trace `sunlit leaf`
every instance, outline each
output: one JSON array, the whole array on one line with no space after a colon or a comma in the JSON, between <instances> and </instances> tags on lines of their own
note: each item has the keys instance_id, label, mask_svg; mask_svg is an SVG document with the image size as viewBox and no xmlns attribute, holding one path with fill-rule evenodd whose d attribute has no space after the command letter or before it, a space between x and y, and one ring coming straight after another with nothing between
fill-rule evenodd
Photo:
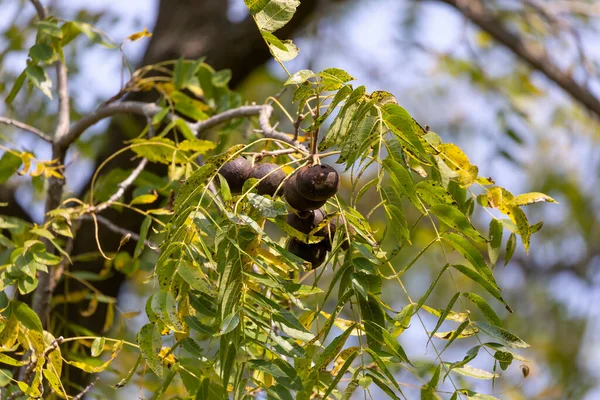
<instances>
[{"instance_id":1,"label":"sunlit leaf","mask_svg":"<svg viewBox=\"0 0 600 400\"><path fill-rule=\"evenodd\" d=\"M148 32L147 28L145 28L141 31L130 35L126 38L132 41L136 41L142 38L147 37L151 37L153 33L149 32Z\"/></svg>"},{"instance_id":2,"label":"sunlit leaf","mask_svg":"<svg viewBox=\"0 0 600 400\"><path fill-rule=\"evenodd\" d=\"M536 192L527 193L518 195L512 200L512 204L516 206L522 206L531 204L539 202L543 202L558 203L553 198L543 193Z\"/></svg>"},{"instance_id":3,"label":"sunlit leaf","mask_svg":"<svg viewBox=\"0 0 600 400\"><path fill-rule=\"evenodd\" d=\"M257 24L259 29L271 33L279 29L288 23L294 15L296 8L300 5L300 1L296 0L243 0Z\"/></svg>"},{"instance_id":4,"label":"sunlit leaf","mask_svg":"<svg viewBox=\"0 0 600 400\"><path fill-rule=\"evenodd\" d=\"M495 338L500 340L508 346L512 348L526 348L531 346L525 342L521 339L515 335L498 326L494 326L485 322L475 322L474 324L481 330L491 336Z\"/></svg>"}]
</instances>

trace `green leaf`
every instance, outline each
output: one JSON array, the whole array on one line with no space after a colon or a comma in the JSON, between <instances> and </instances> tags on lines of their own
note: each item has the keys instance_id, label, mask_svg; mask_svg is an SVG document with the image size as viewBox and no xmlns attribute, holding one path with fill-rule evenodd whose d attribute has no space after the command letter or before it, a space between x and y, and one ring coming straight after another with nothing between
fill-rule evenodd
<instances>
[{"instance_id":1,"label":"green leaf","mask_svg":"<svg viewBox=\"0 0 600 400\"><path fill-rule=\"evenodd\" d=\"M27 76L26 70L24 70L17 78L10 92L6 98L5 100L7 104L11 104L14 99L20 90Z\"/></svg>"},{"instance_id":2,"label":"green leaf","mask_svg":"<svg viewBox=\"0 0 600 400\"><path fill-rule=\"evenodd\" d=\"M466 320L460 324L457 329L453 332L444 348L442 352L446 350L456 339L460 337L461 333L468 327L471 322L468 320Z\"/></svg>"},{"instance_id":3,"label":"green leaf","mask_svg":"<svg viewBox=\"0 0 600 400\"><path fill-rule=\"evenodd\" d=\"M460 292L456 292L446 307L439 317L438 321L435 327L431 333L430 333L428 341L428 343L441 326L444 321L451 311L453 307L460 295Z\"/></svg>"},{"instance_id":4,"label":"green leaf","mask_svg":"<svg viewBox=\"0 0 600 400\"><path fill-rule=\"evenodd\" d=\"M370 348L376 350L380 350L381 346L384 342L383 335L383 331L387 332L383 327L385 323L384 320L384 312L376 298L372 294L368 294L366 300L362 295L358 294L359 303L367 338L367 342Z\"/></svg>"},{"instance_id":5,"label":"green leaf","mask_svg":"<svg viewBox=\"0 0 600 400\"><path fill-rule=\"evenodd\" d=\"M54 55L52 47L46 44L39 43L30 48L29 54L33 61L46 63L50 61Z\"/></svg>"},{"instance_id":6,"label":"green leaf","mask_svg":"<svg viewBox=\"0 0 600 400\"><path fill-rule=\"evenodd\" d=\"M37 314L26 304L19 301L13 300L11 303L11 312L16 316L19 321L25 328L42 333L43 333L43 329L41 321Z\"/></svg>"},{"instance_id":7,"label":"green leaf","mask_svg":"<svg viewBox=\"0 0 600 400\"><path fill-rule=\"evenodd\" d=\"M197 341L189 337L179 340L179 344L180 342L182 348L184 349L194 357L195 357L199 358L204 356L204 352L202 348L198 343Z\"/></svg>"},{"instance_id":8,"label":"green leaf","mask_svg":"<svg viewBox=\"0 0 600 400\"><path fill-rule=\"evenodd\" d=\"M484 332L493 337L500 340L508 346L512 348L526 348L531 346L515 335L511 333L500 327L489 324L485 322L475 322L474 325Z\"/></svg>"},{"instance_id":9,"label":"green leaf","mask_svg":"<svg viewBox=\"0 0 600 400\"><path fill-rule=\"evenodd\" d=\"M404 214L400 206L392 204L385 204L384 207L386 213L386 217L389 224L397 239L402 243L402 239L410 241L410 231L407 224Z\"/></svg>"},{"instance_id":10,"label":"green leaf","mask_svg":"<svg viewBox=\"0 0 600 400\"><path fill-rule=\"evenodd\" d=\"M445 375L444 379L449 373L453 368L457 368L461 367L465 365L469 362L476 358L481 347L480 345L473 347L468 350L464 358L460 361L455 362L449 365L448 370Z\"/></svg>"},{"instance_id":11,"label":"green leaf","mask_svg":"<svg viewBox=\"0 0 600 400\"><path fill-rule=\"evenodd\" d=\"M266 218L274 218L280 215L287 215L288 213L286 205L280 201L275 201L263 196L257 194L251 193L247 193L247 197L249 202L253 207L257 209L262 216Z\"/></svg>"},{"instance_id":12,"label":"green leaf","mask_svg":"<svg viewBox=\"0 0 600 400\"><path fill-rule=\"evenodd\" d=\"M26 74L29 81L34 85L46 96L51 100L53 99L51 90L52 86L52 82L50 78L46 72L42 67L35 65L31 64L26 67Z\"/></svg>"},{"instance_id":13,"label":"green leaf","mask_svg":"<svg viewBox=\"0 0 600 400\"><path fill-rule=\"evenodd\" d=\"M378 139L383 133L377 134L376 130L379 126L377 113L374 107L374 101L370 101L362 104L355 113L351 124L348 130L350 134L345 136L342 145L342 149L337 163L345 163L347 170L360 157L364 157L367 149L373 144L374 140Z\"/></svg>"},{"instance_id":14,"label":"green leaf","mask_svg":"<svg viewBox=\"0 0 600 400\"><path fill-rule=\"evenodd\" d=\"M100 355L104 349L105 341L105 337L96 337L92 343L91 348L91 353L92 357L96 357Z\"/></svg>"},{"instance_id":15,"label":"green leaf","mask_svg":"<svg viewBox=\"0 0 600 400\"><path fill-rule=\"evenodd\" d=\"M184 320L189 327L190 328L202 334L210 336L214 336L217 332L218 331L214 328L210 326L206 325L202 323L197 319L193 317L189 316L184 316Z\"/></svg>"},{"instance_id":16,"label":"green leaf","mask_svg":"<svg viewBox=\"0 0 600 400\"><path fill-rule=\"evenodd\" d=\"M0 184L5 182L18 171L22 163L22 158L12 153L7 151L2 156L0 159Z\"/></svg>"},{"instance_id":17,"label":"green leaf","mask_svg":"<svg viewBox=\"0 0 600 400\"><path fill-rule=\"evenodd\" d=\"M319 145L319 150L323 151L342 142L347 134L350 126L354 118L355 113L359 106L359 100L361 100L365 94L366 88L363 86L359 86L349 95L340 111L332 123L324 138Z\"/></svg>"},{"instance_id":18,"label":"green leaf","mask_svg":"<svg viewBox=\"0 0 600 400\"><path fill-rule=\"evenodd\" d=\"M366 348L364 351L368 352L374 361L384 374L396 388L397 390L401 392L400 386L389 369L386 362L379 356L378 352L370 348Z\"/></svg>"},{"instance_id":19,"label":"green leaf","mask_svg":"<svg viewBox=\"0 0 600 400\"><path fill-rule=\"evenodd\" d=\"M340 335L333 339L331 343L324 349L323 353L320 354L318 359L315 364L315 370L320 370L324 368L336 357L343 347L347 339L355 328L357 323L353 323Z\"/></svg>"},{"instance_id":20,"label":"green leaf","mask_svg":"<svg viewBox=\"0 0 600 400\"><path fill-rule=\"evenodd\" d=\"M515 251L516 247L516 235L512 232L507 242L506 247L504 263L505 268L510 261Z\"/></svg>"},{"instance_id":21,"label":"green leaf","mask_svg":"<svg viewBox=\"0 0 600 400\"><path fill-rule=\"evenodd\" d=\"M314 72L310 70L299 70L293 74L285 81L284 86L291 85L298 85L303 83L307 80L315 76Z\"/></svg>"},{"instance_id":22,"label":"green leaf","mask_svg":"<svg viewBox=\"0 0 600 400\"><path fill-rule=\"evenodd\" d=\"M173 296L170 292L166 292L161 290L162 291L157 292L152 296L151 307L153 312L172 330L178 332L184 332L184 327L177 312L177 305Z\"/></svg>"},{"instance_id":23,"label":"green leaf","mask_svg":"<svg viewBox=\"0 0 600 400\"><path fill-rule=\"evenodd\" d=\"M152 222L152 218L150 216L146 216L143 221L140 228L139 240L138 240L134 251L133 260L137 260L139 258L146 246L145 242L147 237L148 232Z\"/></svg>"},{"instance_id":24,"label":"green leaf","mask_svg":"<svg viewBox=\"0 0 600 400\"><path fill-rule=\"evenodd\" d=\"M437 283L441 277L449 267L449 264L446 264L437 275L435 279L433 280L428 289L419 300L416 307L415 312L415 313L419 311L433 290Z\"/></svg>"},{"instance_id":25,"label":"green leaf","mask_svg":"<svg viewBox=\"0 0 600 400\"><path fill-rule=\"evenodd\" d=\"M212 84L216 87L226 88L232 76L232 73L230 69L222 69L224 70L217 71L214 73L211 79Z\"/></svg>"},{"instance_id":26,"label":"green leaf","mask_svg":"<svg viewBox=\"0 0 600 400\"><path fill-rule=\"evenodd\" d=\"M285 26L292 18L297 8L300 4L300 1L296 0L244 0L244 2L248 8L251 14L254 18L259 29L271 33Z\"/></svg>"},{"instance_id":27,"label":"green leaf","mask_svg":"<svg viewBox=\"0 0 600 400\"><path fill-rule=\"evenodd\" d=\"M208 277L201 271L200 267L188 262L181 262L177 268L177 272L185 282L189 284L191 289L203 292L210 292L210 284L208 281Z\"/></svg>"},{"instance_id":28,"label":"green leaf","mask_svg":"<svg viewBox=\"0 0 600 400\"><path fill-rule=\"evenodd\" d=\"M436 368L432 377L430 381L422 387L421 392L421 400L436 400L440 398L435 394L436 387L437 388L441 372L442 365L440 363Z\"/></svg>"},{"instance_id":29,"label":"green leaf","mask_svg":"<svg viewBox=\"0 0 600 400\"><path fill-rule=\"evenodd\" d=\"M331 392L335 389L345 373L350 367L355 358L359 355L359 347L353 347L351 353L347 355L346 361L344 363L337 373L337 374L329 386L326 392L324 394L322 398L327 399Z\"/></svg>"},{"instance_id":30,"label":"green leaf","mask_svg":"<svg viewBox=\"0 0 600 400\"><path fill-rule=\"evenodd\" d=\"M421 129L407 111L399 105L391 103L389 103L381 107L383 114L383 119L388 127L398 138L402 142L410 149L417 154L426 155L425 150L419 137L423 133Z\"/></svg>"},{"instance_id":31,"label":"green leaf","mask_svg":"<svg viewBox=\"0 0 600 400\"><path fill-rule=\"evenodd\" d=\"M174 91L169 94L170 99L173 101L176 111L195 121L205 120L209 117L204 111L210 108L204 103L191 97L180 91ZM192 133L185 137L190 140L196 136ZM186 122L180 119L175 121L177 127L181 126L177 121Z\"/></svg>"},{"instance_id":32,"label":"green leaf","mask_svg":"<svg viewBox=\"0 0 600 400\"><path fill-rule=\"evenodd\" d=\"M514 355L511 353L498 350L494 353L494 358L499 361L500 366L502 370L506 370L510 365L514 359Z\"/></svg>"},{"instance_id":33,"label":"green leaf","mask_svg":"<svg viewBox=\"0 0 600 400\"><path fill-rule=\"evenodd\" d=\"M483 314L488 321L493 325L501 327L502 323L500 319L496 313L482 297L474 293L463 293L463 295L474 303L479 309Z\"/></svg>"},{"instance_id":34,"label":"green leaf","mask_svg":"<svg viewBox=\"0 0 600 400\"><path fill-rule=\"evenodd\" d=\"M194 295L190 292L189 297L190 305L199 313L206 316L213 318L217 315L214 303L211 298L204 294Z\"/></svg>"},{"instance_id":35,"label":"green leaf","mask_svg":"<svg viewBox=\"0 0 600 400\"><path fill-rule=\"evenodd\" d=\"M404 332L404 330L408 329L411 320L415 312L416 304L410 303L403 308L394 318L393 326L389 327L388 330L392 335L393 337L397 337Z\"/></svg>"},{"instance_id":36,"label":"green leaf","mask_svg":"<svg viewBox=\"0 0 600 400\"><path fill-rule=\"evenodd\" d=\"M7 387L9 383L10 384L13 377L12 371L5 369L0 369L0 388Z\"/></svg>"},{"instance_id":37,"label":"green leaf","mask_svg":"<svg viewBox=\"0 0 600 400\"><path fill-rule=\"evenodd\" d=\"M240 322L240 318L238 313L234 312L224 318L221 324L219 335L224 335L231 332L238 326Z\"/></svg>"},{"instance_id":38,"label":"green leaf","mask_svg":"<svg viewBox=\"0 0 600 400\"><path fill-rule=\"evenodd\" d=\"M490 242L488 242L488 254L492 268L496 263L500 253L502 242L503 227L501 222L494 218L490 221L489 234Z\"/></svg>"},{"instance_id":39,"label":"green leaf","mask_svg":"<svg viewBox=\"0 0 600 400\"><path fill-rule=\"evenodd\" d=\"M330 91L339 89L347 82L354 80L354 78L345 71L341 69L335 68L328 68L317 74L321 79L319 83L319 89L322 91Z\"/></svg>"},{"instance_id":40,"label":"green leaf","mask_svg":"<svg viewBox=\"0 0 600 400\"><path fill-rule=\"evenodd\" d=\"M497 299L508 307L505 301L502 297L500 293L500 289L496 285L491 283L484 277L479 274L474 270L469 267L462 265L452 265L452 267L456 269L463 274L481 286L491 294Z\"/></svg>"},{"instance_id":41,"label":"green leaf","mask_svg":"<svg viewBox=\"0 0 600 400\"><path fill-rule=\"evenodd\" d=\"M337 92L332 100L329 104L326 112L319 116L306 130L308 132L314 131L321 126L324 121L330 116L333 111L337 109L338 104L345 99L352 93L352 89L350 86L344 85Z\"/></svg>"},{"instance_id":42,"label":"green leaf","mask_svg":"<svg viewBox=\"0 0 600 400\"><path fill-rule=\"evenodd\" d=\"M152 370L158 377L162 377L164 369L163 367L162 360L158 357L162 346L162 340L157 324L150 323L143 326L140 330L137 336L137 342L140 346L140 350L145 359Z\"/></svg>"},{"instance_id":43,"label":"green leaf","mask_svg":"<svg viewBox=\"0 0 600 400\"><path fill-rule=\"evenodd\" d=\"M410 201L415 207L421 211L424 211L421 203L417 197L414 183L409 171L401 164L396 160L389 156L381 163L390 176L397 189L402 193L407 196Z\"/></svg>"},{"instance_id":44,"label":"green leaf","mask_svg":"<svg viewBox=\"0 0 600 400\"><path fill-rule=\"evenodd\" d=\"M466 376L478 379L488 380L489 379L493 379L499 377L499 375L477 368L471 366L467 364L461 367L453 368L452 371L460 374Z\"/></svg>"},{"instance_id":45,"label":"green leaf","mask_svg":"<svg viewBox=\"0 0 600 400\"><path fill-rule=\"evenodd\" d=\"M442 186L439 182L432 180L425 180L420 182L416 186L418 195L425 203L431 206L438 204L444 204L459 207L458 203L452 194Z\"/></svg>"},{"instance_id":46,"label":"green leaf","mask_svg":"<svg viewBox=\"0 0 600 400\"><path fill-rule=\"evenodd\" d=\"M453 233L447 233L443 235L443 239L461 254L477 271L481 275L486 278L489 282L495 286L497 285L492 273L479 250L469 241L460 235Z\"/></svg>"},{"instance_id":47,"label":"green leaf","mask_svg":"<svg viewBox=\"0 0 600 400\"><path fill-rule=\"evenodd\" d=\"M271 44L271 41L268 41L269 45L269 49L274 58L282 62L290 61L294 59L299 54L299 50L294 43L290 40L283 40L278 42L286 49L281 49L279 46Z\"/></svg>"},{"instance_id":48,"label":"green leaf","mask_svg":"<svg viewBox=\"0 0 600 400\"><path fill-rule=\"evenodd\" d=\"M389 398L394 399L400 400L400 399L384 381L377 376L371 371L367 376L371 378L376 385L385 393L386 393ZM394 380L395 382L395 377Z\"/></svg>"},{"instance_id":49,"label":"green leaf","mask_svg":"<svg viewBox=\"0 0 600 400\"><path fill-rule=\"evenodd\" d=\"M465 215L457 207L443 204L436 204L431 207L430 210L440 221L459 232L477 242L486 243L486 239L476 230Z\"/></svg>"},{"instance_id":50,"label":"green leaf","mask_svg":"<svg viewBox=\"0 0 600 400\"><path fill-rule=\"evenodd\" d=\"M280 358L276 358L275 360L271 361L257 359L248 361L248 368L258 370L268 374L274 377L277 383L291 390L303 390L302 382L295 369L289 364Z\"/></svg>"}]
</instances>

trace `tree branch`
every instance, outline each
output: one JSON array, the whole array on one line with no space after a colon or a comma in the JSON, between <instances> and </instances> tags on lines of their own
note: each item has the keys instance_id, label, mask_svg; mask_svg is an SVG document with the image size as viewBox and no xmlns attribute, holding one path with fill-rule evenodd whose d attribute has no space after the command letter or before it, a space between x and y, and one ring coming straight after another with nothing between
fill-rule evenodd
<instances>
[{"instance_id":1,"label":"tree branch","mask_svg":"<svg viewBox=\"0 0 600 400\"><path fill-rule=\"evenodd\" d=\"M258 124L263 133L265 137L271 138L283 141L295 145L299 144L292 138L286 134L278 131L270 124L269 120L273 111L273 107L269 105L264 105L262 110L259 115Z\"/></svg>"},{"instance_id":2,"label":"tree branch","mask_svg":"<svg viewBox=\"0 0 600 400\"><path fill-rule=\"evenodd\" d=\"M118 190L106 201L90 208L86 209L87 212L91 212L96 213L101 211L111 206L114 202L119 200L123 195L129 186L134 182L144 169L148 162L149 161L144 157L138 165L125 180L118 184Z\"/></svg>"},{"instance_id":3,"label":"tree branch","mask_svg":"<svg viewBox=\"0 0 600 400\"><path fill-rule=\"evenodd\" d=\"M162 109L154 103L146 103L134 101L125 101L118 103L111 103L103 106L91 113L80 119L72 125L68 132L61 141L61 145L66 148L67 147L76 140L91 126L104 119L120 114L135 114L145 116L153 116Z\"/></svg>"},{"instance_id":4,"label":"tree branch","mask_svg":"<svg viewBox=\"0 0 600 400\"><path fill-rule=\"evenodd\" d=\"M68 84L67 68L65 64L59 59L56 64L58 103L57 123L52 143L53 147L52 156L54 160L58 160L60 164L64 164L66 153L68 146L64 147L62 145L64 138L69 133L70 117L70 110ZM53 290L56 284L56 275L51 272L39 272L37 289L34 293L32 303L33 309L40 318L44 328L48 323L48 313ZM63 189L65 182L64 177L51 177L49 180L45 209L46 213L59 207L63 193ZM36 9L40 19L44 19L48 16L46 10L38 0L30 0ZM54 245L47 239L42 239L47 249L52 249Z\"/></svg>"},{"instance_id":5,"label":"tree branch","mask_svg":"<svg viewBox=\"0 0 600 400\"><path fill-rule=\"evenodd\" d=\"M43 5L37 0L30 0L30 1L35 8L39 18L41 19L45 19L47 16L47 11Z\"/></svg>"},{"instance_id":6,"label":"tree branch","mask_svg":"<svg viewBox=\"0 0 600 400\"><path fill-rule=\"evenodd\" d=\"M552 60L543 52L529 44L518 35L508 30L500 20L488 12L480 0L438 0L453 7L497 41L513 52L516 56L526 62L533 68L544 74L549 79L555 83L568 93L577 101L598 117L600 117L600 100L584 86L575 81L571 75L560 70Z\"/></svg>"},{"instance_id":7,"label":"tree branch","mask_svg":"<svg viewBox=\"0 0 600 400\"><path fill-rule=\"evenodd\" d=\"M29 132L34 134L43 140L49 143L52 143L52 138L47 135L43 132L34 127L19 121L5 117L0 116L0 123L18 128Z\"/></svg>"}]
</instances>

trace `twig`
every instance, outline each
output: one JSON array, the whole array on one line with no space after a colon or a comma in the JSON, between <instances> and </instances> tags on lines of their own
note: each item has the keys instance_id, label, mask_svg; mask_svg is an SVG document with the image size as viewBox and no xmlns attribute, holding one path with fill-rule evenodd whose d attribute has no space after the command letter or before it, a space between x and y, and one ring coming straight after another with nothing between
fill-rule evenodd
<instances>
[{"instance_id":1,"label":"twig","mask_svg":"<svg viewBox=\"0 0 600 400\"><path fill-rule=\"evenodd\" d=\"M5 117L0 116L0 123L7 125L13 126L20 129L27 131L36 135L40 138L49 143L52 143L52 138L47 135L43 132L34 127L19 121Z\"/></svg>"},{"instance_id":2,"label":"twig","mask_svg":"<svg viewBox=\"0 0 600 400\"><path fill-rule=\"evenodd\" d=\"M94 385L99 379L99 377L96 377L96 379L85 387L80 393L72 398L72 400L81 400L85 394L86 394L92 389Z\"/></svg>"},{"instance_id":3,"label":"twig","mask_svg":"<svg viewBox=\"0 0 600 400\"><path fill-rule=\"evenodd\" d=\"M254 154L255 161L259 161L264 158L269 156L276 157L276 156L289 154L300 153L306 154L303 149L295 148L285 148L287 149L273 150L270 151L264 150L258 153L251 153Z\"/></svg>"},{"instance_id":4,"label":"twig","mask_svg":"<svg viewBox=\"0 0 600 400\"><path fill-rule=\"evenodd\" d=\"M124 102L107 104L82 118L73 124L66 135L61 142L61 146L67 147L81 136L83 132L96 123L104 119L120 114L135 114L145 116L153 116L161 110L159 106L153 103L146 103L134 101L126 101Z\"/></svg>"},{"instance_id":5,"label":"twig","mask_svg":"<svg viewBox=\"0 0 600 400\"><path fill-rule=\"evenodd\" d=\"M135 240L138 241L140 240L140 236L136 233L127 229L121 227L115 224L107 218L96 214L96 220L112 231L120 234L124 236L128 235ZM145 240L144 244L154 250L160 247L155 243L149 240ZM84 220L93 220L93 217L89 215L83 215L78 218Z\"/></svg>"},{"instance_id":6,"label":"twig","mask_svg":"<svg viewBox=\"0 0 600 400\"><path fill-rule=\"evenodd\" d=\"M38 15L40 19L45 19L47 16L47 11L43 5L37 0L30 0L30 1L36 9Z\"/></svg>"},{"instance_id":7,"label":"twig","mask_svg":"<svg viewBox=\"0 0 600 400\"><path fill-rule=\"evenodd\" d=\"M243 106L233 109L228 110L202 121L199 121L193 124L190 124L190 128L198 134L229 120L237 118L259 115L264 106L260 105L249 105L247 106Z\"/></svg>"},{"instance_id":8,"label":"twig","mask_svg":"<svg viewBox=\"0 0 600 400\"><path fill-rule=\"evenodd\" d=\"M85 210L88 212L92 212L96 213L102 211L107 208L111 206L114 202L119 200L123 195L127 189L138 177L144 169L148 162L147 158L143 158L138 165L125 180L118 184L118 190L106 201L96 206L91 207Z\"/></svg>"},{"instance_id":9,"label":"twig","mask_svg":"<svg viewBox=\"0 0 600 400\"><path fill-rule=\"evenodd\" d=\"M278 131L274 128L270 124L269 120L272 114L273 110L272 106L268 105L264 105L259 115L258 121L260 129L262 130L264 136L270 138L277 139L291 144L300 147L304 148L306 146L300 145L286 134Z\"/></svg>"}]
</instances>

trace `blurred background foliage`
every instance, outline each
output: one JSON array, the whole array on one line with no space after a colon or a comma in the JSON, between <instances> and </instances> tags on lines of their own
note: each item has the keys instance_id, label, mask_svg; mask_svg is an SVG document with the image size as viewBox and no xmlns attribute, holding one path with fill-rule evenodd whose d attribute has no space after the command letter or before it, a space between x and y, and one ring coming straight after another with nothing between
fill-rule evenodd
<instances>
[{"instance_id":1,"label":"blurred background foliage","mask_svg":"<svg viewBox=\"0 0 600 400\"><path fill-rule=\"evenodd\" d=\"M511 263L494 271L514 314L497 307L506 327L532 345L521 353L529 360L530 376L525 380L517 368L496 383L495 391L502 399L595 399L600 397L599 280L596 273L600 265L600 201L597 196L600 174L600 64L600 4L593 0L430 0L303 0L300 10L281 36L294 38L301 55L286 66L290 71L339 67L348 71L370 90L388 90L421 124L429 126L447 142L457 143L484 174L512 192L541 191L557 199L561 206L529 207L527 213L531 224L544 219L544 226L532 239L532 251L527 256L519 245ZM76 1L48 3L54 14L91 23L108 33L116 43L145 27L153 33L151 40L126 44L122 50L133 67L182 56L190 58L203 57L217 69L231 68L233 76L231 84L246 100L260 102L279 91L286 76L270 57L240 0L180 0ZM68 55L74 116L90 110L119 92L124 80L122 54L114 49L99 47L80 37ZM6 97L16 76L22 71L32 41L34 9L23 0L5 0L0 3L0 93ZM116 145L137 132L134 121L121 119L110 126L98 124L68 157L67 180L71 192L83 191L95 167ZM131 336L144 322L143 310L147 289L144 283L148 273L143 267L126 280L120 278L110 284L120 304L113 336ZM0 202L10 202L1 213L41 221L43 211L43 184L33 179L14 179L0 188ZM24 91L16 104L27 105L14 110L1 103L0 112L49 131L56 104L45 102L38 91ZM411 269L403 281L412 297L417 299L427 288L442 263L433 252ZM18 131L1 127L0 138L43 159L51 157L48 144L20 136ZM414 325L400 339L412 358L431 359L422 326ZM457 287L468 292L470 283L459 279L454 282L440 282L430 299L431 306L444 308ZM415 236L415 250L423 247L434 237L425 224ZM136 356L132 353L112 366L121 377L134 364ZM384 287L383 299L399 310L407 301ZM140 381L116 394L125 398L142 390ZM456 349L445 357L459 359L472 344L466 340L463 349ZM95 394L115 396L113 389L99 384ZM409 262L410 253L394 260L397 268ZM227 139L232 144L246 139L241 132ZM480 214L478 227L486 231L486 217ZM283 93L283 103L291 107L291 93ZM82 319L78 322L94 331L93 322ZM437 319L423 320L430 331ZM152 391L152 382L145 379L145 390ZM363 200L364 212L375 206Z\"/></svg>"}]
</instances>

